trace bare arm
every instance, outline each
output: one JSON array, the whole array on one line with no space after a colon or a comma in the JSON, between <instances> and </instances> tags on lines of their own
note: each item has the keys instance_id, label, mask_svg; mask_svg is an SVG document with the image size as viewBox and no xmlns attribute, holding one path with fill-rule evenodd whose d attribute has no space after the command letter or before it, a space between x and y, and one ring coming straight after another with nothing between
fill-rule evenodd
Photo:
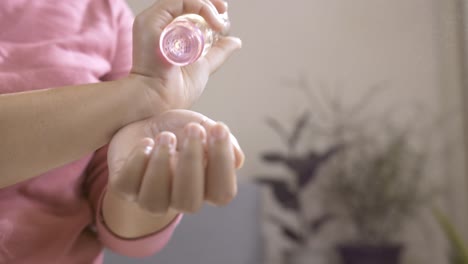
<instances>
[{"instance_id":1,"label":"bare arm","mask_svg":"<svg viewBox=\"0 0 468 264\"><path fill-rule=\"evenodd\" d=\"M143 83L135 76L130 76L117 81L75 86L71 86L27 92L0 95L0 188L5 187L30 178L39 174L77 159L93 151L107 143L118 129L129 123L146 118L162 110L150 105Z\"/></svg>"}]
</instances>

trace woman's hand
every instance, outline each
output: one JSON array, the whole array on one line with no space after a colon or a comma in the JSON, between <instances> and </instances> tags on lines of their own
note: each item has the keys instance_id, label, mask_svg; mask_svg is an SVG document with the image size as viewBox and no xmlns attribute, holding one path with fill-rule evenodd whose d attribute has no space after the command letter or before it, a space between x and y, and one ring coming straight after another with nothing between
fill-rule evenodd
<instances>
[{"instance_id":1,"label":"woman's hand","mask_svg":"<svg viewBox=\"0 0 468 264\"><path fill-rule=\"evenodd\" d=\"M108 155L109 173L109 185L104 200L103 211L104 219L111 230L123 237L137 237L154 232L164 227L179 213L194 213L198 211L205 201L218 206L225 205L233 199L237 192L236 169L242 166L244 156L235 139L224 124L218 123L198 113L186 110L172 110L152 119L140 121L125 127L116 134L110 143Z\"/></svg>"},{"instance_id":2,"label":"woman's hand","mask_svg":"<svg viewBox=\"0 0 468 264\"><path fill-rule=\"evenodd\" d=\"M194 63L183 67L175 66L166 61L159 48L159 39L164 28L175 18L183 14L192 13L201 15L215 31L224 32L228 30L229 23L222 19L220 14L227 12L227 4L222 0L160 0L136 17L133 28L133 65L130 76L141 78L146 85L148 93L149 101L155 108L156 104L166 110L181 108L189 108L201 95L208 81L210 75L214 72L231 56L233 52L241 47L240 39L232 37L222 37L215 43L207 54Z\"/></svg>"}]
</instances>

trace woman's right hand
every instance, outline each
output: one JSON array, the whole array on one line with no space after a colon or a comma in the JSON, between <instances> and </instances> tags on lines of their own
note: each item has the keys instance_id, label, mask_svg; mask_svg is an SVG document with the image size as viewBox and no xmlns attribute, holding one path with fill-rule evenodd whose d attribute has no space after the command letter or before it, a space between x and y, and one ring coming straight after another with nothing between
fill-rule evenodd
<instances>
[{"instance_id":1,"label":"woman's right hand","mask_svg":"<svg viewBox=\"0 0 468 264\"><path fill-rule=\"evenodd\" d=\"M233 53L241 47L241 42L239 38L225 36L220 38L212 47L208 53L197 61L184 67L175 66L166 61L159 49L159 38L164 28L175 18L183 14L192 13L202 16L215 31L226 32L230 24L222 19L220 14L227 12L227 4L222 0L159 0L136 17L133 27L133 64L130 76L141 79L145 85L150 104L155 108L156 105L164 110L180 108L189 108L201 95L208 81L210 75L216 71Z\"/></svg>"}]
</instances>

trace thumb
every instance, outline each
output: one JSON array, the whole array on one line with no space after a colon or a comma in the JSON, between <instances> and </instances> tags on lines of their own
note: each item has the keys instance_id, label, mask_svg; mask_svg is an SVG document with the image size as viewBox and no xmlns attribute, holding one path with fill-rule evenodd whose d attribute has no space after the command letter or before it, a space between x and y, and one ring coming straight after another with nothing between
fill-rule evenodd
<instances>
[{"instance_id":1,"label":"thumb","mask_svg":"<svg viewBox=\"0 0 468 264\"><path fill-rule=\"evenodd\" d=\"M200 63L204 63L208 64L208 68L210 73L212 74L218 70L222 65L233 53L241 48L243 42L239 38L230 36L225 36L227 37L222 37L211 47L209 51L205 56L195 63L196 64Z\"/></svg>"}]
</instances>

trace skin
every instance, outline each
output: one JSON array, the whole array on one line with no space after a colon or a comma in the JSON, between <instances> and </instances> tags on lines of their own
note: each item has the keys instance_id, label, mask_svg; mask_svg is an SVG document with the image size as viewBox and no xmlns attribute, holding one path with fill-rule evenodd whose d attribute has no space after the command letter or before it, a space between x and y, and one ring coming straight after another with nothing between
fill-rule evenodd
<instances>
[{"instance_id":1,"label":"skin","mask_svg":"<svg viewBox=\"0 0 468 264\"><path fill-rule=\"evenodd\" d=\"M129 76L117 81L0 95L0 146L0 189L34 177L53 168L66 164L90 153L111 141L109 152L110 185L104 199L103 210L104 220L114 233L123 237L135 237L157 231L168 224L177 213L196 211L204 200L223 205L234 196L235 169L243 162L243 155L232 135L221 140L211 140L211 131L228 130L227 126L214 124L210 121L201 126L193 123L200 123L199 116L193 112L164 115L170 109L189 108L202 93L210 76L241 46L241 41L234 37L223 37L211 48L207 55L189 66L179 67L169 64L157 50L155 56L147 56L154 54L163 28L176 17L185 13L200 14L214 30L225 32L229 26L218 15L227 11L227 5L221 0L160 0L136 17L133 28L133 66ZM136 188L131 192L116 187L113 182L139 181L138 199L127 199L135 194ZM149 191L158 180L165 189L158 198L151 196ZM197 130L201 137L190 137L180 132L184 128L191 131ZM163 126L168 123L168 117L185 120L176 126ZM113 216L131 215L132 212L136 217L127 221L122 221ZM165 146L161 142L185 142L188 137L188 144L175 143ZM160 131L156 134L148 134L148 127L153 127L152 131ZM161 198L164 193L170 193L170 200ZM150 151L141 156L141 147ZM223 180L208 180L220 176ZM223 193L214 192L216 186ZM216 142L216 148L207 142ZM192 183L199 187L192 190ZM187 203L195 198L195 204ZM200 184L202 178L207 183Z\"/></svg>"},{"instance_id":2,"label":"skin","mask_svg":"<svg viewBox=\"0 0 468 264\"><path fill-rule=\"evenodd\" d=\"M135 123L126 127L117 133L110 143L108 155L110 182L103 203L103 216L108 227L115 233L122 237L133 238L153 233L167 225L179 213L196 213L205 202L219 206L226 205L236 196L237 184L235 170L241 167L244 160L244 155L226 125L212 120L198 113L186 110L171 110L155 118Z\"/></svg>"}]
</instances>

